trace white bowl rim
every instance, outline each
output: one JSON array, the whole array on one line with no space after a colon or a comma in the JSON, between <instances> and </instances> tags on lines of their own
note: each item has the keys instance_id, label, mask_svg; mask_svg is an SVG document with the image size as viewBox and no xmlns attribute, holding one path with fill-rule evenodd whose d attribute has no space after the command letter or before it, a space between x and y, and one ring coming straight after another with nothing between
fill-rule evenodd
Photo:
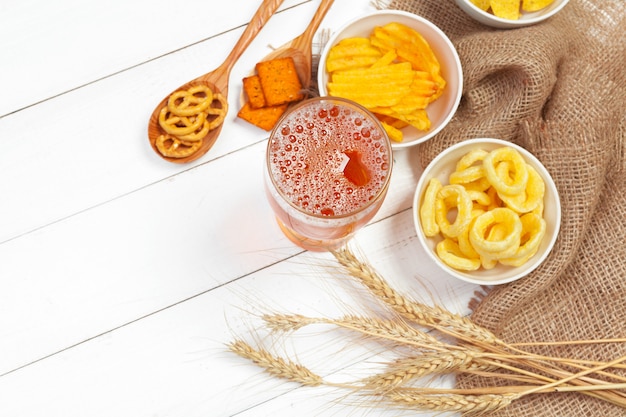
<instances>
[{"instance_id":1,"label":"white bowl rim","mask_svg":"<svg viewBox=\"0 0 626 417\"><path fill-rule=\"evenodd\" d=\"M517 27L529 26L545 20L551 17L560 11L570 0L561 0L561 2L553 8L546 12L539 11L528 13L534 16L525 17L515 20L502 18L481 9L474 4L469 0L456 0L461 1L487 20L490 20L497 23L502 27L504 26Z\"/></svg>"},{"instance_id":2,"label":"white bowl rim","mask_svg":"<svg viewBox=\"0 0 626 417\"><path fill-rule=\"evenodd\" d=\"M377 10L365 13L350 20L333 32L328 40L321 53L318 66L317 82L320 95L326 95L327 93L322 77L326 73L325 66L325 62L331 46L336 42L339 35L352 25L363 19L378 15L385 16L401 16L416 20L428 27L440 36L451 52L458 74L458 87L450 111L438 126L419 138L405 142L392 142L392 150L401 149L411 147L429 140L439 133L443 128L447 126L458 110L463 93L464 78L461 61L455 46L446 34L436 25L432 22L421 16L407 11L389 9L391 10Z\"/></svg>"},{"instance_id":3,"label":"white bowl rim","mask_svg":"<svg viewBox=\"0 0 626 417\"><path fill-rule=\"evenodd\" d=\"M447 148L436 156L423 171L417 184L413 198L412 211L416 233L423 249L427 254L443 271L456 278L470 283L482 285L498 285L513 282L524 277L541 265L553 249L559 234L562 214L559 194L553 179L549 172L541 162L531 152L516 144L505 140L485 137L479 137L461 141ZM486 280L475 278L472 274L457 270L443 263L433 251L429 250L426 237L421 230L419 215L419 203L425 182L429 180L426 174L451 152L459 148L470 146L476 144L490 144L504 146L509 146L521 152L525 159L539 167L547 188L554 190L555 214L554 232L550 237L545 252L536 255L533 267L522 270L518 273L502 279Z\"/></svg>"}]
</instances>

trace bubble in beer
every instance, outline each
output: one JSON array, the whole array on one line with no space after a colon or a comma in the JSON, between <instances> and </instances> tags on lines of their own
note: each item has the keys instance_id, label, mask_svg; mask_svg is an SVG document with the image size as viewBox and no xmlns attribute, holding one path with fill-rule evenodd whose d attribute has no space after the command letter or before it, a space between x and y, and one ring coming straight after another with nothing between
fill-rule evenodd
<instances>
[{"instance_id":1,"label":"bubble in beer","mask_svg":"<svg viewBox=\"0 0 626 417\"><path fill-rule=\"evenodd\" d=\"M283 121L279 135L273 138L278 148L276 152L284 154L271 159L270 168L275 181L282 194L296 206L310 213L322 216L334 216L347 214L356 211L375 197L384 185L390 169L388 149L382 145L378 124L365 118L355 110L337 105L320 102L316 104L313 110L297 109Z\"/></svg>"}]
</instances>

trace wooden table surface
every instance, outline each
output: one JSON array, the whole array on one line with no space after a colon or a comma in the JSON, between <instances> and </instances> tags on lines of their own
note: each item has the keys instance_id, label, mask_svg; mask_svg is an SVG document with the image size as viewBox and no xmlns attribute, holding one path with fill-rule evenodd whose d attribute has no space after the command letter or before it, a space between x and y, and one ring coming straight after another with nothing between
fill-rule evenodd
<instances>
[{"instance_id":1,"label":"wooden table surface","mask_svg":"<svg viewBox=\"0 0 626 417\"><path fill-rule=\"evenodd\" d=\"M343 393L321 388L305 388L265 376L260 369L228 352L225 344L237 337L258 338L258 314L273 311L330 316L368 308L358 287L335 273L336 263L330 254L305 252L282 236L264 196L261 173L268 133L236 118L242 79L267 52L302 33L320 1L286 0L233 68L229 98L231 108L216 146L203 157L187 165L167 163L153 152L147 138L147 121L155 105L177 86L220 65L261 2L245 0L213 1L114 0L102 2L24 0L0 3L0 318L0 417L251 416L381 416L399 413L338 400ZM433 298L454 311L467 314L467 303L478 286L460 282L439 271L419 247L413 223L412 198L421 170L417 161L417 147L394 152L395 165L389 193L379 213L350 245L394 285L414 298ZM331 335L319 330L294 342L302 348L298 358L328 376L345 364L325 356ZM369 0L337 0L319 28L330 32L358 15L375 9ZM346 359L365 364L375 353L365 348Z\"/></svg>"}]
</instances>

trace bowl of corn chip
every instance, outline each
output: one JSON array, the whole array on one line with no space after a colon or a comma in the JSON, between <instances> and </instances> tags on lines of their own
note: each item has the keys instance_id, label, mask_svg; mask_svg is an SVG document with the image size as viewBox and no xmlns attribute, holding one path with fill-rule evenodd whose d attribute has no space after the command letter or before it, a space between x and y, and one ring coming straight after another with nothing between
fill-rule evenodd
<instances>
[{"instance_id":1,"label":"bowl of corn chip","mask_svg":"<svg viewBox=\"0 0 626 417\"><path fill-rule=\"evenodd\" d=\"M569 0L456 0L457 5L462 9L470 16L479 22L492 27L504 29L516 28L533 25L549 18L556 14L567 4Z\"/></svg>"},{"instance_id":2,"label":"bowl of corn chip","mask_svg":"<svg viewBox=\"0 0 626 417\"><path fill-rule=\"evenodd\" d=\"M453 117L457 109L462 95L463 79L461 63L455 48L449 39L437 26L425 19L412 13L396 10L381 10L369 13L350 21L332 34L321 53L317 75L320 95L342 97L361 104L377 116L389 136L393 149L409 147L426 141L441 131Z\"/></svg>"},{"instance_id":3,"label":"bowl of corn chip","mask_svg":"<svg viewBox=\"0 0 626 417\"><path fill-rule=\"evenodd\" d=\"M434 158L424 170L418 182L413 201L413 216L418 239L423 249L436 264L450 275L467 282L486 285L505 284L524 277L541 265L553 248L560 229L561 209L558 191L548 171L535 156L520 146L500 139L478 138L463 141L448 148Z\"/></svg>"}]
</instances>

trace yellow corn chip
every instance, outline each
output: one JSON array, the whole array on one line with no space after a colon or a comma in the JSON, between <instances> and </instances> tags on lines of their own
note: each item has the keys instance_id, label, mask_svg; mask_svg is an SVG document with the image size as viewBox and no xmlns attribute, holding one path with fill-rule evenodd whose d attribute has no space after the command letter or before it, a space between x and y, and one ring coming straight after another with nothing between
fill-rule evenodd
<instances>
[{"instance_id":1,"label":"yellow corn chip","mask_svg":"<svg viewBox=\"0 0 626 417\"><path fill-rule=\"evenodd\" d=\"M511 20L518 20L521 15L520 8L521 0L490 0L490 3L493 14L498 17Z\"/></svg>"},{"instance_id":2,"label":"yellow corn chip","mask_svg":"<svg viewBox=\"0 0 626 417\"><path fill-rule=\"evenodd\" d=\"M484 11L487 11L490 7L490 0L470 0L472 4L473 4L479 8Z\"/></svg>"},{"instance_id":3,"label":"yellow corn chip","mask_svg":"<svg viewBox=\"0 0 626 417\"><path fill-rule=\"evenodd\" d=\"M555 0L522 0L522 10L528 12L532 12L540 10L546 7L551 4Z\"/></svg>"}]
</instances>

